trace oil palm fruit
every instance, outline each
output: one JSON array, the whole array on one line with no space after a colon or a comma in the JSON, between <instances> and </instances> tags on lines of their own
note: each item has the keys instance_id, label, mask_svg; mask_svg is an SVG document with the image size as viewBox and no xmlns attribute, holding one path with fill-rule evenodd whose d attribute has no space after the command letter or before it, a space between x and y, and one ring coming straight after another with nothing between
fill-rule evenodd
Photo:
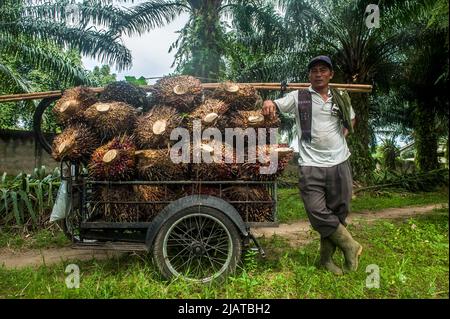
<instances>
[{"instance_id":1,"label":"oil palm fruit","mask_svg":"<svg viewBox=\"0 0 450 319\"><path fill-rule=\"evenodd\" d=\"M194 120L200 120L201 122L202 128L212 127L216 127L220 129L228 127L227 122L228 117L225 116L225 113L229 110L229 105L224 102L220 100L214 99L206 99L204 102L194 109L194 110L189 116L189 120L188 125L191 130L192 126Z\"/></svg>"},{"instance_id":2,"label":"oil palm fruit","mask_svg":"<svg viewBox=\"0 0 450 319\"><path fill-rule=\"evenodd\" d=\"M124 135L125 136L116 137L105 145L98 148L93 152L89 165L90 176L94 179L101 180L109 180L113 181L124 180L128 180L134 176L135 170L135 153L136 149L131 137Z\"/></svg>"},{"instance_id":3,"label":"oil palm fruit","mask_svg":"<svg viewBox=\"0 0 450 319\"><path fill-rule=\"evenodd\" d=\"M258 180L262 181L273 180L280 176L293 157L293 150L285 144L267 144L260 147L255 147L254 152L247 150L245 158L245 162L235 166L237 177L242 180ZM277 155L277 160L272 162L271 157L275 152Z\"/></svg>"},{"instance_id":4,"label":"oil palm fruit","mask_svg":"<svg viewBox=\"0 0 450 319\"><path fill-rule=\"evenodd\" d=\"M131 134L134 129L137 117L137 112L134 108L127 104L122 102L99 102L92 105L84 112L84 116L88 124L92 126L99 134L103 140L109 140L117 136L125 134Z\"/></svg>"},{"instance_id":5,"label":"oil palm fruit","mask_svg":"<svg viewBox=\"0 0 450 319\"><path fill-rule=\"evenodd\" d=\"M233 110L245 110L249 111L259 109L262 105L262 99L259 95L254 87L250 85L244 84L238 84L231 82L224 82L219 85L210 95L214 98L219 99L229 104Z\"/></svg>"},{"instance_id":6,"label":"oil palm fruit","mask_svg":"<svg viewBox=\"0 0 450 319\"><path fill-rule=\"evenodd\" d=\"M84 124L80 123L76 124L73 124L64 129L61 134L57 135L52 142L52 156L56 161L67 160L86 163L89 159L91 154L101 143L94 132Z\"/></svg>"},{"instance_id":7,"label":"oil palm fruit","mask_svg":"<svg viewBox=\"0 0 450 319\"><path fill-rule=\"evenodd\" d=\"M141 206L134 203L125 203L128 202L136 202L138 199L134 190L130 185L115 185L113 186L100 186L96 188L95 193L96 194L95 198L98 198L99 202L95 204L95 216L107 222L138 222L141 220L142 216Z\"/></svg>"},{"instance_id":8,"label":"oil palm fruit","mask_svg":"<svg viewBox=\"0 0 450 319\"><path fill-rule=\"evenodd\" d=\"M141 116L139 116L136 122L136 126L134 133L136 143L141 149L152 148L168 148L166 147L175 141L170 141L170 136L173 129L181 126L183 119L175 108L162 105L158 105L153 107L151 111Z\"/></svg>"},{"instance_id":9,"label":"oil palm fruit","mask_svg":"<svg viewBox=\"0 0 450 319\"><path fill-rule=\"evenodd\" d=\"M280 120L277 115L273 118L263 115L261 110L248 111L244 111L238 110L240 111L233 112L230 116L230 125L233 127L239 127L244 129L249 128L275 128L280 126Z\"/></svg>"},{"instance_id":10,"label":"oil palm fruit","mask_svg":"<svg viewBox=\"0 0 450 319\"><path fill-rule=\"evenodd\" d=\"M222 180L229 180L234 178L233 174L234 150L230 145L216 140L203 140L197 145L193 144L192 152L191 178L195 180L213 180L217 181Z\"/></svg>"},{"instance_id":11,"label":"oil palm fruit","mask_svg":"<svg viewBox=\"0 0 450 319\"><path fill-rule=\"evenodd\" d=\"M107 85L104 90L99 96L99 100L102 102L123 102L137 109L144 111L144 112L149 110L149 100L145 91L145 90L137 86L126 81L118 81Z\"/></svg>"},{"instance_id":12,"label":"oil palm fruit","mask_svg":"<svg viewBox=\"0 0 450 319\"><path fill-rule=\"evenodd\" d=\"M181 76L165 77L157 81L153 86L151 99L154 104L166 104L176 108L180 113L189 113L201 102L203 93L202 92L202 86L200 80L192 76L183 75Z\"/></svg>"},{"instance_id":13,"label":"oil palm fruit","mask_svg":"<svg viewBox=\"0 0 450 319\"><path fill-rule=\"evenodd\" d=\"M183 180L188 177L188 170L189 168L188 163L175 163L171 160L169 149L149 149L145 150L140 150L135 152L137 163L137 170L139 177L145 180L154 181Z\"/></svg>"},{"instance_id":14,"label":"oil palm fruit","mask_svg":"<svg viewBox=\"0 0 450 319\"><path fill-rule=\"evenodd\" d=\"M264 187L256 186L231 186L223 190L224 198L231 202L234 201L245 201L250 203L231 203L237 210L245 222L274 222L274 217L273 210L274 206L271 195ZM267 202L269 203L262 203Z\"/></svg>"},{"instance_id":15,"label":"oil palm fruit","mask_svg":"<svg viewBox=\"0 0 450 319\"><path fill-rule=\"evenodd\" d=\"M148 222L152 221L155 216L162 211L165 206L171 201L175 200L175 194L167 187L162 186L146 185L133 185L134 197L140 202L139 206L140 210L140 222Z\"/></svg>"},{"instance_id":16,"label":"oil palm fruit","mask_svg":"<svg viewBox=\"0 0 450 319\"><path fill-rule=\"evenodd\" d=\"M87 87L81 86L76 87L65 90L62 96L56 103L52 111L55 116L58 123L65 126L70 125L68 124L82 121L83 117L83 113L88 107L97 102L97 97L95 92L91 89Z\"/></svg>"}]
</instances>

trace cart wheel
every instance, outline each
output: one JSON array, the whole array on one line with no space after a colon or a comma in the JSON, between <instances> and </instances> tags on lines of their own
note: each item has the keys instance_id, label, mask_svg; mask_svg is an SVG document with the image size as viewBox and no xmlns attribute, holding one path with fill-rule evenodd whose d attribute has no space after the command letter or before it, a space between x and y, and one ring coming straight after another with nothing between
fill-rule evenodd
<instances>
[{"instance_id":1,"label":"cart wheel","mask_svg":"<svg viewBox=\"0 0 450 319\"><path fill-rule=\"evenodd\" d=\"M163 276L168 279L179 277L192 281L206 283L216 279L222 279L234 271L241 254L241 236L235 226L224 214L217 210L209 207L191 207L176 213L167 220L161 228L156 237L153 250L153 255L156 263Z\"/></svg>"},{"instance_id":2,"label":"cart wheel","mask_svg":"<svg viewBox=\"0 0 450 319\"><path fill-rule=\"evenodd\" d=\"M66 237L72 241L79 241L79 235L77 229L78 222L74 216L75 214L68 214L70 215L65 218L57 221L56 222L66 236Z\"/></svg>"}]
</instances>

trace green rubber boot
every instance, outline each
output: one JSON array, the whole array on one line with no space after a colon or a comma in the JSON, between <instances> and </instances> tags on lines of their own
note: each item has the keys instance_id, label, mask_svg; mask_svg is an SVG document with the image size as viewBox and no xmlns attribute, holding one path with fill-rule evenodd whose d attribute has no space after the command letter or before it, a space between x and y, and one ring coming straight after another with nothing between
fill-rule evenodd
<instances>
[{"instance_id":1,"label":"green rubber boot","mask_svg":"<svg viewBox=\"0 0 450 319\"><path fill-rule=\"evenodd\" d=\"M352 237L346 228L340 223L335 232L331 235L329 237L330 240L343 251L345 259L344 269L344 273L352 272L357 270L358 266L359 256L361 255L363 247L356 241Z\"/></svg>"},{"instance_id":2,"label":"green rubber boot","mask_svg":"<svg viewBox=\"0 0 450 319\"><path fill-rule=\"evenodd\" d=\"M336 249L336 246L330 239L326 238L321 238L320 247L320 263L322 267L336 275L343 275L343 273L342 269L335 264L332 258L333 255Z\"/></svg>"}]
</instances>

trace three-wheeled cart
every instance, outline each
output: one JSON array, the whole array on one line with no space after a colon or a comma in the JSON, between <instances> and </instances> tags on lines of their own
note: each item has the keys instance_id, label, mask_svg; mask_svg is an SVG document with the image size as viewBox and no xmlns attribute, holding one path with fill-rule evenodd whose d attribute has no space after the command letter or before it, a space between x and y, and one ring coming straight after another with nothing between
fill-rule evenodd
<instances>
[{"instance_id":1,"label":"three-wheeled cart","mask_svg":"<svg viewBox=\"0 0 450 319\"><path fill-rule=\"evenodd\" d=\"M99 249L107 249L123 251L145 251L152 254L155 263L165 278L182 277L188 280L205 282L224 277L235 270L241 258L241 252L253 242L257 250L264 256L264 251L250 231L251 227L272 226L277 225L277 186L275 181L137 181L98 181L90 179L84 167L78 163L61 161L61 179L67 182L70 209L62 224L65 233L72 240L74 248ZM153 185L165 190L166 194L174 187L178 188L183 187L192 191L175 200L167 198L156 201L111 200L102 201L98 195L98 188L109 189L132 186ZM152 220L140 220L138 215L132 222L105 221L96 217L111 206L128 208L138 206L154 205L161 210ZM265 201L229 201L224 198L222 191L228 187L237 185L244 187L258 186L266 189L272 199ZM234 204L245 205L270 205L272 218L269 222L249 222L248 216L237 211ZM46 98L41 101L34 114L34 128L37 140L47 152L51 153L51 148L41 131L42 114L55 98ZM218 192L213 195L204 195L201 188L213 185Z\"/></svg>"},{"instance_id":2,"label":"three-wheeled cart","mask_svg":"<svg viewBox=\"0 0 450 319\"><path fill-rule=\"evenodd\" d=\"M62 225L67 235L72 239L75 248L92 248L131 251L143 251L152 252L155 262L165 277L180 276L190 280L205 282L221 277L234 270L240 259L242 249L253 241L260 252L265 253L250 232L251 227L277 226L277 182L243 181L173 181L160 182L140 181L114 182L90 180L79 164L63 161L61 165L62 179L67 182L71 205L70 210ZM97 187L129 187L152 184L167 189L174 186L181 187L191 187L192 192L175 200L169 199L156 202L110 201L105 202L99 201L96 191ZM100 209L104 209L109 205L122 205L126 207L156 205L161 208L158 214L152 220L127 222L110 222L94 219ZM51 147L41 130L42 116L51 103L60 97L62 92L54 91L4 96L0 97L0 101L41 100L35 112L33 122L36 139L47 152L51 154ZM233 185L248 187L257 184L270 192L271 201L249 201L231 202L222 197L222 190ZM251 223L246 215L239 214L234 205L271 205L271 222ZM291 83L281 82L281 88L279 83L248 83L257 89L285 90L290 89L308 89L310 83ZM354 92L371 92L373 86L357 84L330 84L334 87ZM214 183L219 188L219 192L213 195L204 195L200 189ZM218 83L207 83L202 86L208 90L217 87ZM94 88L94 92L101 92L103 88Z\"/></svg>"}]
</instances>

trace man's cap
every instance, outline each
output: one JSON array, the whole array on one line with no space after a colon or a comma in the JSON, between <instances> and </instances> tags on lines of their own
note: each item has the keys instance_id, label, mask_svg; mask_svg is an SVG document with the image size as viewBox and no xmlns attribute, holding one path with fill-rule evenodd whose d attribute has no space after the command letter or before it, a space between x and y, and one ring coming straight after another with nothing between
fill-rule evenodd
<instances>
[{"instance_id":1,"label":"man's cap","mask_svg":"<svg viewBox=\"0 0 450 319\"><path fill-rule=\"evenodd\" d=\"M313 66L319 62L323 62L327 64L330 68L332 71L333 69L333 65L331 60L328 56L322 55L318 56L317 56L310 60L309 64L308 65L308 70L310 70Z\"/></svg>"}]
</instances>

